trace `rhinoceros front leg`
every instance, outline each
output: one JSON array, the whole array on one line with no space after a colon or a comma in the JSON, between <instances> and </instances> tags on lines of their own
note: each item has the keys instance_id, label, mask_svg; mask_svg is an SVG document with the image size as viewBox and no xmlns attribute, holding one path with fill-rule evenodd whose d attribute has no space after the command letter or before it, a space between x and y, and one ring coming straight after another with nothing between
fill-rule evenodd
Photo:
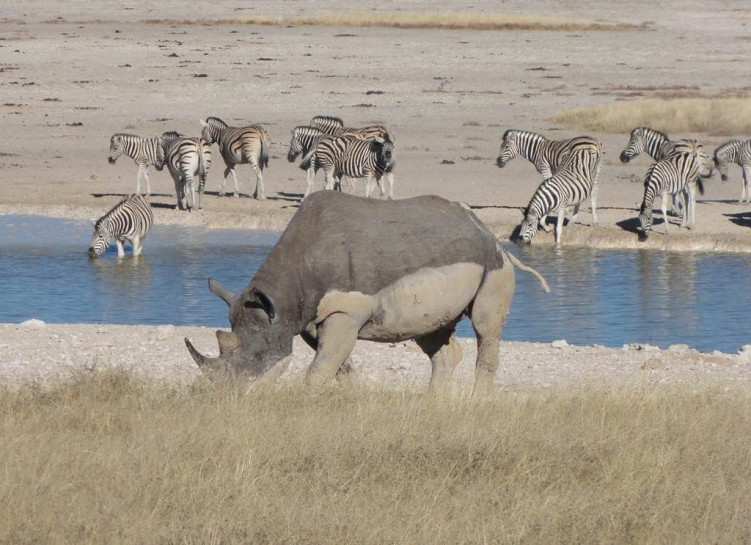
<instances>
[{"instance_id":1,"label":"rhinoceros front leg","mask_svg":"<svg viewBox=\"0 0 751 545\"><path fill-rule=\"evenodd\" d=\"M332 381L353 350L359 331L362 327L364 320L356 318L344 313L330 314L318 327L317 336L317 348L315 357L307 375L307 381L309 385L316 387L325 385Z\"/></svg>"},{"instance_id":2,"label":"rhinoceros front leg","mask_svg":"<svg viewBox=\"0 0 751 545\"><path fill-rule=\"evenodd\" d=\"M460 346L453 335L456 325L452 325L416 339L416 343L431 360L432 370L430 385L430 393L442 393L446 391L456 367L462 358L462 351Z\"/></svg>"}]
</instances>

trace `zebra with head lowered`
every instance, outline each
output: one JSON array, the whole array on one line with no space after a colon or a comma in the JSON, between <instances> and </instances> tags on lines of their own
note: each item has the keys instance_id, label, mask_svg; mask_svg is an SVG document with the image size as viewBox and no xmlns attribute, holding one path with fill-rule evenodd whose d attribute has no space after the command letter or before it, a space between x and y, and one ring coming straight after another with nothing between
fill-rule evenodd
<instances>
[{"instance_id":1,"label":"zebra with head lowered","mask_svg":"<svg viewBox=\"0 0 751 545\"><path fill-rule=\"evenodd\" d=\"M682 227L688 224L693 226L695 219L695 193L692 184L706 167L707 157L701 144L694 140L684 140L682 149L673 153L653 164L648 171L644 183L644 197L639 213L639 217L641 229L639 235L640 240L644 241L652 230L654 201L658 195L661 199L661 207L665 232L668 233L667 204L667 196L678 194L685 191L688 199L686 210L681 222Z\"/></svg>"},{"instance_id":2,"label":"zebra with head lowered","mask_svg":"<svg viewBox=\"0 0 751 545\"><path fill-rule=\"evenodd\" d=\"M542 176L544 181L549 179L563 166L571 152L589 149L601 154L602 150L600 143L595 139L587 136L583 136L562 140L550 140L538 133L513 129L509 129L504 133L496 163L497 167L502 168L517 156L523 157L531 162ZM591 200L591 208L593 219L593 224L597 226L596 205L598 190L598 184L599 168L593 181L592 190L588 193ZM540 225L545 231L549 231L545 216L540 217ZM577 212L570 220L575 221Z\"/></svg>"},{"instance_id":3,"label":"zebra with head lowered","mask_svg":"<svg viewBox=\"0 0 751 545\"><path fill-rule=\"evenodd\" d=\"M124 241L130 241L134 256L141 253L144 240L153 225L153 213L147 200L137 193L124 198L114 207L95 223L93 236L89 245L88 254L90 258L96 258L105 251L114 239L117 245L118 257L124 257Z\"/></svg>"},{"instance_id":4,"label":"zebra with head lowered","mask_svg":"<svg viewBox=\"0 0 751 545\"><path fill-rule=\"evenodd\" d=\"M205 120L200 120L203 127L201 137L210 145L216 142L225 163L224 180L220 189L219 195L223 197L228 175L232 174L235 187L235 197L239 197L239 188L235 170L235 164L249 164L256 176L257 183L253 198L260 200L265 200L262 170L268 166L270 141L267 132L259 125L254 125L242 127L230 127L222 120L216 117L209 117Z\"/></svg>"},{"instance_id":5,"label":"zebra with head lowered","mask_svg":"<svg viewBox=\"0 0 751 545\"><path fill-rule=\"evenodd\" d=\"M555 229L555 238L556 244L560 244L564 218L564 209L568 206L574 206L574 218L578 213L579 205L593 192L602 162L602 149L599 142L595 148L587 146L576 149L569 153L552 177L542 182L536 191L527 207L523 212L524 219L521 225L516 239L518 243L529 244L536 233L541 219L552 213L557 213L557 221Z\"/></svg>"},{"instance_id":6,"label":"zebra with head lowered","mask_svg":"<svg viewBox=\"0 0 751 545\"><path fill-rule=\"evenodd\" d=\"M190 138L186 136L172 139L160 139L155 166L156 170L161 171L166 163L173 179L177 196L177 205L180 210L191 209L196 206L196 199L194 179L198 175L198 208L202 209L202 196L204 191L206 176L211 163L210 145L200 137ZM189 202L187 198L188 193L192 196Z\"/></svg>"},{"instance_id":7,"label":"zebra with head lowered","mask_svg":"<svg viewBox=\"0 0 751 545\"><path fill-rule=\"evenodd\" d=\"M309 126L298 126L293 129L287 157L289 162L294 162L298 156L302 156L303 160L300 165L300 169L308 171L306 191L303 198L307 197L313 190L315 177L315 169L311 172L309 171L311 155L321 140L325 138L333 138L323 131L315 127ZM339 179L336 184L341 190Z\"/></svg>"},{"instance_id":8,"label":"zebra with head lowered","mask_svg":"<svg viewBox=\"0 0 751 545\"><path fill-rule=\"evenodd\" d=\"M159 137L149 138L144 138L136 135L124 133L117 133L111 136L108 162L114 165L119 157L123 154L133 159L138 166L137 183L136 193L140 193L140 184L142 178L146 181L147 195L151 195L151 190L148 172L148 167L155 164L159 142ZM182 136L179 132L170 131L162 134L162 138L166 139L175 138Z\"/></svg>"},{"instance_id":9,"label":"zebra with head lowered","mask_svg":"<svg viewBox=\"0 0 751 545\"><path fill-rule=\"evenodd\" d=\"M742 168L743 178L742 192L741 197L738 202L751 202L751 189L749 185L751 182L751 139L747 140L732 140L725 143L718 147L714 153L714 164L720 171L722 181L727 181L728 177L728 163L734 163L738 165Z\"/></svg>"},{"instance_id":10,"label":"zebra with head lowered","mask_svg":"<svg viewBox=\"0 0 751 545\"><path fill-rule=\"evenodd\" d=\"M381 197L386 193L381 179L386 175L389 185L388 199L393 199L393 170L395 163L393 155L394 145L391 141L378 137L367 141L348 135L334 137L326 136L321 138L316 145L303 159L301 167L308 166L308 186L310 190L316 171L323 168L325 174L324 189L334 189L335 179L344 176L348 176L352 178L365 178L365 197L370 197L371 180L375 179L381 191Z\"/></svg>"}]
</instances>

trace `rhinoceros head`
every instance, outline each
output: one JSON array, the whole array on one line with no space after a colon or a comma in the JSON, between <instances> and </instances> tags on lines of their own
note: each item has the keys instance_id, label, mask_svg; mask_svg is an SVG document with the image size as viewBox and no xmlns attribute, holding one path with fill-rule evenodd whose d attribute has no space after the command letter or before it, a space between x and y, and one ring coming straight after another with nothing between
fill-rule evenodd
<instances>
[{"instance_id":1,"label":"rhinoceros head","mask_svg":"<svg viewBox=\"0 0 751 545\"><path fill-rule=\"evenodd\" d=\"M245 375L258 378L286 358L291 355L293 334L288 323L277 314L277 308L272 297L258 288L249 287L236 296L213 279L209 279L209 290L228 304L232 332L216 331L219 348L219 357L205 357L198 351L186 337L185 342L191 355L201 369L210 372L217 371L232 375Z\"/></svg>"}]
</instances>

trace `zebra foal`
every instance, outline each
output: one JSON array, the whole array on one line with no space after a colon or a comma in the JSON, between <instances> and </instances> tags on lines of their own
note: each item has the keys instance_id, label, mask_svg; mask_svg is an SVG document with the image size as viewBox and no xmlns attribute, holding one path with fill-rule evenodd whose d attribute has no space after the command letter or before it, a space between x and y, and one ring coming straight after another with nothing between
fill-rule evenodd
<instances>
[{"instance_id":1,"label":"zebra foal","mask_svg":"<svg viewBox=\"0 0 751 545\"><path fill-rule=\"evenodd\" d=\"M685 191L687 200L686 211L681 221L681 227L695 224L695 186L694 182L705 167L707 157L701 144L694 140L684 140L685 145L688 150L676 152L653 164L648 171L644 183L644 196L639 212L640 228L639 239L643 241L647 239L653 227L653 208L655 199L659 196L661 200L661 208L666 235L668 231L667 204L667 195L676 195Z\"/></svg>"},{"instance_id":2,"label":"zebra foal","mask_svg":"<svg viewBox=\"0 0 751 545\"><path fill-rule=\"evenodd\" d=\"M148 167L155 164L159 142L159 137L149 138L144 138L136 135L124 133L117 133L111 136L108 162L114 165L119 157L122 155L132 158L138 167L137 182L136 193L140 193L140 185L142 177L145 181L147 190L147 195L151 195L151 190L148 172ZM182 136L180 133L173 131L162 133L162 139L173 139Z\"/></svg>"},{"instance_id":3,"label":"zebra foal","mask_svg":"<svg viewBox=\"0 0 751 545\"><path fill-rule=\"evenodd\" d=\"M157 159L154 166L156 170L161 171L166 164L174 182L177 198L177 205L180 210L191 209L196 206L196 200L194 179L197 174L199 180L198 187L198 208L202 209L202 196L204 191L206 175L210 167L211 161L210 145L201 138L180 137L172 139L166 139L160 138L160 144L157 150ZM187 193L190 193L191 199L187 200Z\"/></svg>"},{"instance_id":4,"label":"zebra foal","mask_svg":"<svg viewBox=\"0 0 751 545\"><path fill-rule=\"evenodd\" d=\"M720 171L722 181L728 181L728 163L735 163L741 167L743 176L741 197L738 202L751 202L751 189L749 185L751 182L751 139L747 140L732 140L725 143L718 147L714 153L714 164Z\"/></svg>"},{"instance_id":5,"label":"zebra foal","mask_svg":"<svg viewBox=\"0 0 751 545\"><path fill-rule=\"evenodd\" d=\"M203 127L201 137L210 145L216 142L226 166L224 173L224 179L218 195L224 196L228 174L232 174L235 187L235 197L239 197L239 188L234 166L240 164L249 164L256 176L256 188L253 197L258 200L266 200L263 182L263 169L268 166L270 141L267 133L261 126L256 125L241 127L230 127L222 120L216 117L209 117L205 120L200 120Z\"/></svg>"},{"instance_id":6,"label":"zebra foal","mask_svg":"<svg viewBox=\"0 0 751 545\"><path fill-rule=\"evenodd\" d=\"M557 220L555 230L555 244L560 244L565 214L565 207L574 206L574 218L578 213L579 206L586 198L591 196L595 188L602 161L602 147L598 144L596 148L585 147L571 152L552 177L542 182L536 191L523 213L524 218L520 226L517 243L529 244L536 233L542 219L551 213L557 213Z\"/></svg>"},{"instance_id":7,"label":"zebra foal","mask_svg":"<svg viewBox=\"0 0 751 545\"><path fill-rule=\"evenodd\" d=\"M117 245L118 257L124 257L124 242L129 241L132 247L133 255L139 255L142 251L143 241L153 225L153 213L147 200L138 193L124 198L114 207L96 222L94 226L94 232L88 250L89 258L95 258L102 254L110 245L113 239Z\"/></svg>"}]
</instances>

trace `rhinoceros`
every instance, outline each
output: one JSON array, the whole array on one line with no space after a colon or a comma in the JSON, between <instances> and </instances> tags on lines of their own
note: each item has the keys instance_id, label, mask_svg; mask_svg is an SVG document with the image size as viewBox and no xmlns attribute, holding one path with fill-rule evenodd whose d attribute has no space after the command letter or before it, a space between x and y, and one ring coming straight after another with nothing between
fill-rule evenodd
<instances>
[{"instance_id":1,"label":"rhinoceros","mask_svg":"<svg viewBox=\"0 0 751 545\"><path fill-rule=\"evenodd\" d=\"M458 321L468 315L476 334L478 346L473 396L489 390L499 364L499 339L509 311L515 284L514 265L537 276L545 292L550 290L543 277L507 252L483 223L464 205L431 195L386 202L329 191L313 193L302 204L262 266L241 293L234 295L211 278L208 289L228 304L231 332L217 331L219 357L205 357L185 338L187 349L201 369L258 377L289 362L295 335L300 335L317 352L306 376L309 384L320 385L331 381L350 354L357 339L384 342L395 342L413 339L432 361L431 390L444 389L463 354L453 335Z\"/></svg>"}]
</instances>

